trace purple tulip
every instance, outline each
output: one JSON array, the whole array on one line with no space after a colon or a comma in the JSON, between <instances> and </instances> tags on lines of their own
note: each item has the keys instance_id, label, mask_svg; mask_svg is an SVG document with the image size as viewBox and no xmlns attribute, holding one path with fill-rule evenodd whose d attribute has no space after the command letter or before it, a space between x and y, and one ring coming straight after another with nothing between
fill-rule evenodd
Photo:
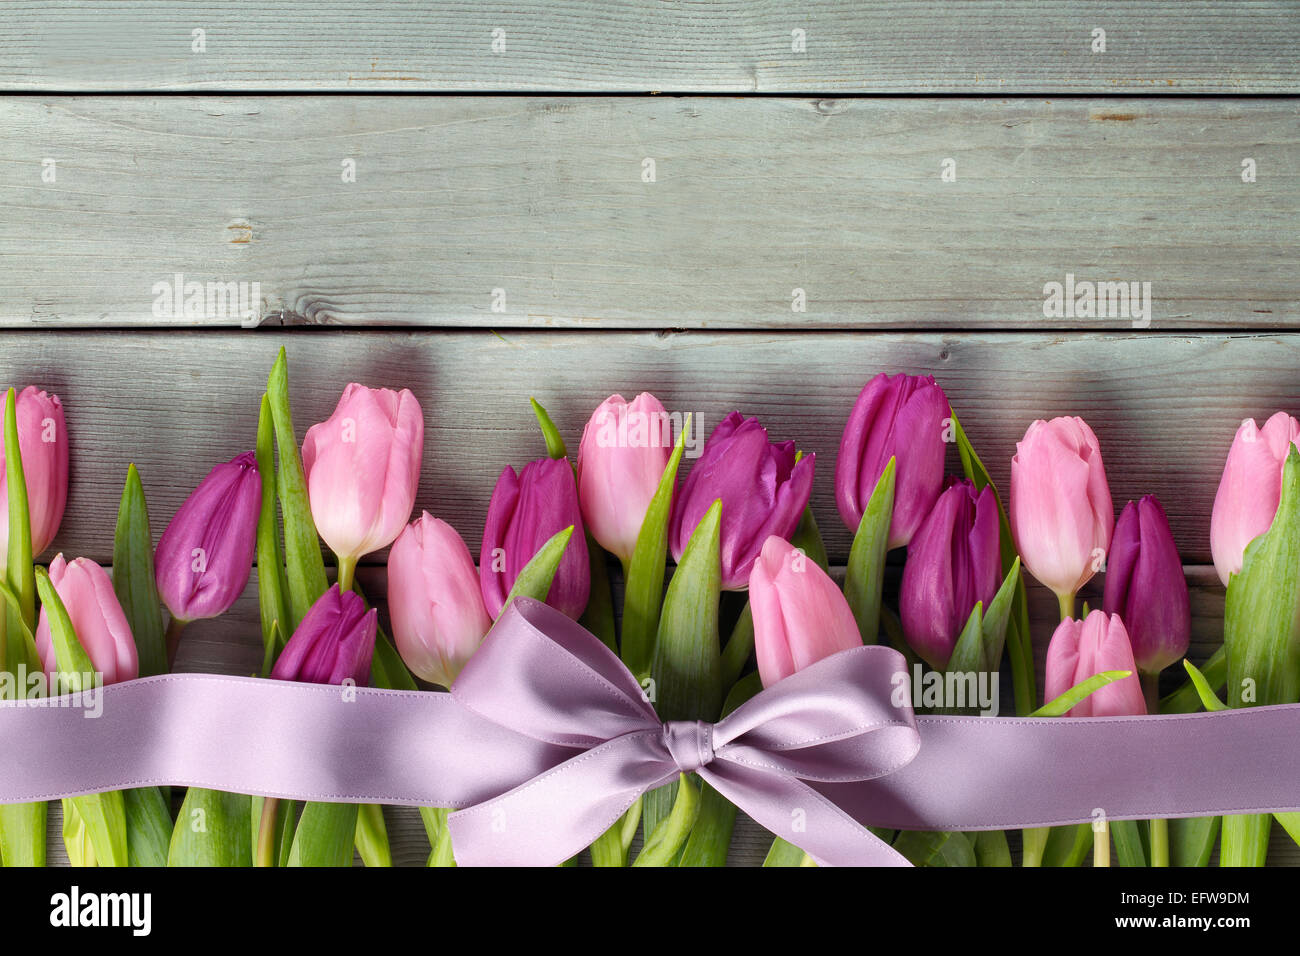
<instances>
[{"instance_id":1,"label":"purple tulip","mask_svg":"<svg viewBox=\"0 0 1300 956\"><path fill-rule=\"evenodd\" d=\"M1138 668L1145 673L1157 673L1187 654L1191 622L1188 590L1180 559L1166 514L1155 496L1148 495L1136 502L1127 502L1114 528L1105 575L1103 610L1108 614L1118 614L1126 626Z\"/></svg>"},{"instance_id":2,"label":"purple tulip","mask_svg":"<svg viewBox=\"0 0 1300 956\"><path fill-rule=\"evenodd\" d=\"M946 446L944 431L951 412L946 395L931 376L886 375L882 372L869 381L860 393L844 429L836 465L835 482L836 503L842 519L853 533L858 529L865 508L891 457L896 460L894 507L888 543L890 549L908 544L940 493L943 483Z\"/></svg>"},{"instance_id":3,"label":"purple tulip","mask_svg":"<svg viewBox=\"0 0 1300 956\"><path fill-rule=\"evenodd\" d=\"M909 544L900 590L900 615L907 643L933 668L944 671L975 604L982 601L986 611L1000 583L1001 569L998 506L990 486L977 493L972 482L965 480L954 483L943 492Z\"/></svg>"},{"instance_id":4,"label":"purple tulip","mask_svg":"<svg viewBox=\"0 0 1300 956\"><path fill-rule=\"evenodd\" d=\"M547 603L576 620L586 608L590 590L589 558L573 469L568 459L539 459L526 464L518 476L509 465L502 472L491 496L482 543L479 572L484 605L494 619L499 615L520 573L548 540L571 525L574 529L547 596Z\"/></svg>"},{"instance_id":5,"label":"purple tulip","mask_svg":"<svg viewBox=\"0 0 1300 956\"><path fill-rule=\"evenodd\" d=\"M249 578L255 551L257 523L261 506L261 482L254 453L250 451L213 468L178 510L159 541L155 556L157 588L174 619L185 622L215 617L227 611L244 590Z\"/></svg>"},{"instance_id":6,"label":"purple tulip","mask_svg":"<svg viewBox=\"0 0 1300 956\"><path fill-rule=\"evenodd\" d=\"M353 591L341 592L337 584L323 594L309 609L276 661L271 676L275 679L318 684L341 684L350 678L359 687L368 684L377 630L377 609L367 610L363 599Z\"/></svg>"},{"instance_id":7,"label":"purple tulip","mask_svg":"<svg viewBox=\"0 0 1300 956\"><path fill-rule=\"evenodd\" d=\"M732 412L713 430L700 456L674 498L669 523L670 547L675 560L680 561L693 532L715 501L722 501L720 535L722 588L730 591L747 588L750 574L764 543L772 535L789 540L797 527L811 495L815 455L806 455L796 463L795 442L770 442L765 428L754 418L744 419L739 412Z\"/></svg>"}]
</instances>

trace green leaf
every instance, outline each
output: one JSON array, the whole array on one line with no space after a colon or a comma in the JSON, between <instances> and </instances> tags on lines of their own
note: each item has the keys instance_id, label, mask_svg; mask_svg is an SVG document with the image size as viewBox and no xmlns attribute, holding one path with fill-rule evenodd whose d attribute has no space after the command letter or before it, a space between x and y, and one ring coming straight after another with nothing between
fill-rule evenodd
<instances>
[{"instance_id":1,"label":"green leaf","mask_svg":"<svg viewBox=\"0 0 1300 956\"><path fill-rule=\"evenodd\" d=\"M1013 598L1013 606L1006 633L1006 641L1009 649L1017 714L1024 717L1036 707L1037 694L1027 595L1022 575L1018 575ZM976 453L957 417L950 409L952 426L965 477L980 491L987 487L991 488L999 511L1000 541L1003 571L1009 573L1018 557L1011 531L1008 517L997 490L987 470Z\"/></svg>"},{"instance_id":2,"label":"green leaf","mask_svg":"<svg viewBox=\"0 0 1300 956\"><path fill-rule=\"evenodd\" d=\"M677 857L695 825L700 809L699 792L691 782L690 776L684 773L679 775L676 797L670 814L654 829L632 865L636 867L670 865Z\"/></svg>"},{"instance_id":3,"label":"green leaf","mask_svg":"<svg viewBox=\"0 0 1300 956\"><path fill-rule=\"evenodd\" d=\"M1090 823L1051 828L1043 857L1043 865L1049 867L1079 867L1088 857L1093 847L1093 833Z\"/></svg>"},{"instance_id":4,"label":"green leaf","mask_svg":"<svg viewBox=\"0 0 1300 956\"><path fill-rule=\"evenodd\" d=\"M1192 713L1201 709L1202 703L1196 685L1189 679L1186 683L1160 701L1159 712L1163 714ZM1215 694L1225 683L1227 676L1227 658L1225 649L1221 646L1200 668L1203 678Z\"/></svg>"},{"instance_id":5,"label":"green leaf","mask_svg":"<svg viewBox=\"0 0 1300 956\"><path fill-rule=\"evenodd\" d=\"M716 720L721 704L721 663L719 649L720 556L719 549L721 501L715 501L693 532L665 595L650 671L653 681L652 702L662 720ZM646 794L642 826L649 840L673 802L673 783Z\"/></svg>"},{"instance_id":6,"label":"green leaf","mask_svg":"<svg viewBox=\"0 0 1300 956\"><path fill-rule=\"evenodd\" d=\"M1015 595L1020 585L1020 560L1017 555L983 617L982 626L985 664L988 670L995 673L1000 670L1004 645L1015 601Z\"/></svg>"},{"instance_id":7,"label":"green leaf","mask_svg":"<svg viewBox=\"0 0 1300 956\"><path fill-rule=\"evenodd\" d=\"M503 609L509 606L516 597L530 597L540 601L545 601L575 527L570 525L553 536L537 551L520 573L506 599Z\"/></svg>"},{"instance_id":8,"label":"green leaf","mask_svg":"<svg viewBox=\"0 0 1300 956\"><path fill-rule=\"evenodd\" d=\"M957 831L948 832L926 831L901 831L892 846L915 866L944 867L972 867L976 865L975 851L969 839L964 833Z\"/></svg>"},{"instance_id":9,"label":"green leaf","mask_svg":"<svg viewBox=\"0 0 1300 956\"><path fill-rule=\"evenodd\" d=\"M982 601L976 603L956 643L945 672L958 673L979 673L988 669L984 656Z\"/></svg>"},{"instance_id":10,"label":"green leaf","mask_svg":"<svg viewBox=\"0 0 1300 956\"><path fill-rule=\"evenodd\" d=\"M268 676L270 667L292 632L294 619L287 597L288 586L279 536L277 510L277 481L274 460L274 421L269 398L265 393L261 400L255 453L262 495L256 533L257 584L264 653L264 676Z\"/></svg>"},{"instance_id":11,"label":"green leaf","mask_svg":"<svg viewBox=\"0 0 1300 956\"><path fill-rule=\"evenodd\" d=\"M6 393L3 424L9 524L4 578L6 584L18 599L19 610L16 617L12 611L6 611L5 635L12 635L20 624L30 632L36 629L36 592L33 571L33 560L28 498L16 420L16 400L14 388L9 388ZM24 658L27 649L22 641L6 640L5 669L14 674L25 668L30 674L42 670L38 655Z\"/></svg>"},{"instance_id":12,"label":"green leaf","mask_svg":"<svg viewBox=\"0 0 1300 956\"><path fill-rule=\"evenodd\" d=\"M377 629L374 653L372 659L370 686L386 689L409 690L418 690L418 685L391 641L382 630Z\"/></svg>"},{"instance_id":13,"label":"green leaf","mask_svg":"<svg viewBox=\"0 0 1300 956\"><path fill-rule=\"evenodd\" d=\"M192 787L187 792L173 829L167 866L191 866L248 867L252 866L251 797L244 795Z\"/></svg>"},{"instance_id":14,"label":"green leaf","mask_svg":"<svg viewBox=\"0 0 1300 956\"><path fill-rule=\"evenodd\" d=\"M1115 850L1115 860L1120 867L1144 867L1148 865L1146 852L1142 841L1139 823L1133 820L1114 820L1109 823L1110 834Z\"/></svg>"},{"instance_id":15,"label":"green leaf","mask_svg":"<svg viewBox=\"0 0 1300 956\"><path fill-rule=\"evenodd\" d=\"M148 787L122 791L126 824L128 864L133 867L166 867L173 822L166 801L159 787Z\"/></svg>"},{"instance_id":16,"label":"green leaf","mask_svg":"<svg viewBox=\"0 0 1300 956\"><path fill-rule=\"evenodd\" d=\"M536 417L544 439L548 456L552 459L561 459L567 456L566 446L563 438L544 407L535 399L530 397L529 401Z\"/></svg>"},{"instance_id":17,"label":"green leaf","mask_svg":"<svg viewBox=\"0 0 1300 956\"><path fill-rule=\"evenodd\" d=\"M292 621L280 630L285 634L292 634L313 603L327 590L327 580L318 537L310 509L305 477L293 425L288 390L286 353L282 347L269 375L266 395L269 400L278 455L277 487L285 538L286 580Z\"/></svg>"},{"instance_id":18,"label":"green leaf","mask_svg":"<svg viewBox=\"0 0 1300 956\"><path fill-rule=\"evenodd\" d=\"M967 835L973 846L978 867L1009 867L1013 865L1006 833L1000 830L980 831Z\"/></svg>"},{"instance_id":19,"label":"green leaf","mask_svg":"<svg viewBox=\"0 0 1300 956\"><path fill-rule=\"evenodd\" d=\"M1184 659L1183 664L1189 675L1191 682L1197 693L1201 702L1207 711L1213 712L1231 709L1219 700L1209 682L1199 669L1194 666L1188 660Z\"/></svg>"},{"instance_id":20,"label":"green leaf","mask_svg":"<svg viewBox=\"0 0 1300 956\"><path fill-rule=\"evenodd\" d=\"M1246 546L1242 571L1230 578L1225 602L1224 639L1228 662L1227 695L1229 707L1288 704L1300 701L1300 591L1295 582L1300 579L1300 452L1290 447L1283 471L1280 502L1270 529ZM1223 866L1262 866L1266 858L1272 815L1225 816L1222 823L1220 861Z\"/></svg>"},{"instance_id":21,"label":"green leaf","mask_svg":"<svg viewBox=\"0 0 1300 956\"><path fill-rule=\"evenodd\" d=\"M851 547L844 588L846 598L857 622L864 644L876 644L878 639L884 570L895 495L896 460L892 457L881 475L865 508Z\"/></svg>"},{"instance_id":22,"label":"green leaf","mask_svg":"<svg viewBox=\"0 0 1300 956\"><path fill-rule=\"evenodd\" d=\"M69 801L74 807L85 827L86 833L94 849L98 865L102 867L126 867L129 862L126 817L124 799L121 790L73 797Z\"/></svg>"},{"instance_id":23,"label":"green leaf","mask_svg":"<svg viewBox=\"0 0 1300 956\"><path fill-rule=\"evenodd\" d=\"M738 617L726 644L722 652L720 678L722 685L734 684L740 677L754 650L754 625L751 605L746 601Z\"/></svg>"},{"instance_id":24,"label":"green leaf","mask_svg":"<svg viewBox=\"0 0 1300 956\"><path fill-rule=\"evenodd\" d=\"M1273 816L1282 826L1293 841L1300 845L1300 813L1294 812L1286 812L1282 813L1275 813Z\"/></svg>"},{"instance_id":25,"label":"green leaf","mask_svg":"<svg viewBox=\"0 0 1300 956\"><path fill-rule=\"evenodd\" d=\"M635 677L643 681L649 674L655 651L654 642L658 629L664 595L664 581L668 547L668 525L678 470L683 453L685 436L689 431L691 419L687 416L643 521L632 556L625 569L625 588L621 636L622 660Z\"/></svg>"},{"instance_id":26,"label":"green leaf","mask_svg":"<svg viewBox=\"0 0 1300 956\"><path fill-rule=\"evenodd\" d=\"M762 865L766 868L799 867L803 866L807 854L799 847L776 836Z\"/></svg>"},{"instance_id":27,"label":"green leaf","mask_svg":"<svg viewBox=\"0 0 1300 956\"><path fill-rule=\"evenodd\" d=\"M288 866L323 866L346 867L352 864L358 813L358 804L310 802L306 804L296 829L288 862Z\"/></svg>"},{"instance_id":28,"label":"green leaf","mask_svg":"<svg viewBox=\"0 0 1300 956\"><path fill-rule=\"evenodd\" d=\"M1172 819L1168 821L1170 833L1170 864L1175 867L1204 867L1208 865L1219 834L1221 817L1201 817Z\"/></svg>"},{"instance_id":29,"label":"green leaf","mask_svg":"<svg viewBox=\"0 0 1300 956\"><path fill-rule=\"evenodd\" d=\"M381 807L373 804L362 804L358 808L354 842L355 847L365 866L370 867L392 867L393 865L387 830Z\"/></svg>"},{"instance_id":30,"label":"green leaf","mask_svg":"<svg viewBox=\"0 0 1300 956\"><path fill-rule=\"evenodd\" d=\"M154 561L154 546L142 483L135 465L130 463L121 496L114 538L112 580L115 593L128 621L136 645L139 662L139 676L144 677L166 673L168 669L160 602L156 584Z\"/></svg>"},{"instance_id":31,"label":"green leaf","mask_svg":"<svg viewBox=\"0 0 1300 956\"><path fill-rule=\"evenodd\" d=\"M1099 673L1081 682L1028 716L1035 717L1061 717L1081 701L1104 686L1132 675L1130 671L1114 670Z\"/></svg>"},{"instance_id":32,"label":"green leaf","mask_svg":"<svg viewBox=\"0 0 1300 956\"><path fill-rule=\"evenodd\" d=\"M799 524L789 541L794 547L802 550L807 557L811 559L824 571L830 572L829 558L813 512L811 506L806 506Z\"/></svg>"}]
</instances>

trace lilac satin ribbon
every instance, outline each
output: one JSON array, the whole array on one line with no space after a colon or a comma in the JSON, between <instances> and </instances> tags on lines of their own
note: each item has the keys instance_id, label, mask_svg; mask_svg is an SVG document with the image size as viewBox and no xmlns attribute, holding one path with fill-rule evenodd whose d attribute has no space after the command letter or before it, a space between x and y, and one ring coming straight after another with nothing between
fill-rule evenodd
<instances>
[{"instance_id":1,"label":"lilac satin ribbon","mask_svg":"<svg viewBox=\"0 0 1300 956\"><path fill-rule=\"evenodd\" d=\"M906 673L902 657L886 647L863 647L836 654L764 691L718 723L660 722L632 675L595 637L539 602L520 600L507 610L448 694L323 686L209 675L171 675L104 687L101 717L85 719L86 694L46 701L0 701L0 804L150 785L189 785L295 799L463 807L448 818L460 864L557 864L589 844L647 790L693 770L751 817L827 865L906 864L861 824L919 830L1001 829L1088 822L1100 811L1112 820L1300 810L1300 705L1167 717L1076 719L920 717L890 700Z\"/></svg>"}]
</instances>

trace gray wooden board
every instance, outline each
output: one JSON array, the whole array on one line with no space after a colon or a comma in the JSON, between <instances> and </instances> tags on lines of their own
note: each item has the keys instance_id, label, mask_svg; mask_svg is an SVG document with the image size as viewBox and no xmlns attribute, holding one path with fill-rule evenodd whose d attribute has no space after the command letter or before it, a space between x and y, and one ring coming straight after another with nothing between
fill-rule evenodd
<instances>
[{"instance_id":1,"label":"gray wooden board","mask_svg":"<svg viewBox=\"0 0 1300 956\"><path fill-rule=\"evenodd\" d=\"M1158 330L1290 327L1300 321L1300 177L1300 99L947 99L376 97L0 98L0 325L11 327L241 325L244 310L217 298L220 283L243 283L257 321L335 325L626 328L867 328L1086 330L1142 327ZM1092 282L1150 283L1146 314L1115 299L1110 317L1044 316L1047 285ZM171 289L199 282L189 315ZM1242 182L1245 160L1254 161L1256 182ZM942 181L945 160L954 161L956 181Z\"/></svg>"},{"instance_id":2,"label":"gray wooden board","mask_svg":"<svg viewBox=\"0 0 1300 956\"><path fill-rule=\"evenodd\" d=\"M418 507L450 520L477 551L490 492L502 469L545 454L527 399L532 395L548 407L574 451L591 411L610 393L655 392L673 411L693 414L703 436L734 408L761 418L773 439L795 439L802 450L818 454L813 504L833 559L846 560L850 538L833 505L833 474L841 431L860 387L879 371L935 374L1005 497L1014 446L1033 419L1076 413L1090 422L1099 437L1117 512L1125 501L1153 492L1166 504L1184 562L1209 563L1209 517L1223 462L1237 426L1247 416L1261 421L1278 409L1300 411L1300 339L1294 334L1127 334L751 333L420 332L321 330L301 331L0 333L0 384L39 384L63 396L72 444L73 487L55 549L107 560L126 464L135 461L143 477L157 534L210 467L252 447L266 375L282 342L287 346L298 436L330 414L346 382L412 389L423 406L427 430ZM959 470L954 450L948 467Z\"/></svg>"},{"instance_id":3,"label":"gray wooden board","mask_svg":"<svg viewBox=\"0 0 1300 956\"><path fill-rule=\"evenodd\" d=\"M566 90L770 92L791 91L872 92L1295 92L1300 74L1294 52L1300 38L1296 4L1287 0L1217 3L1206 0L1158 0L1102 5L1054 0L995 0L943 5L921 0L821 0L811 3L735 0L706 3L665 3L646 0L515 0L507 5L440 0L415 3L380 0L359 4L338 0L270 0L255 4L147 0L91 5L10 0L0 26L0 89L426 90ZM1094 29L1105 30L1105 51L1094 51Z\"/></svg>"}]
</instances>

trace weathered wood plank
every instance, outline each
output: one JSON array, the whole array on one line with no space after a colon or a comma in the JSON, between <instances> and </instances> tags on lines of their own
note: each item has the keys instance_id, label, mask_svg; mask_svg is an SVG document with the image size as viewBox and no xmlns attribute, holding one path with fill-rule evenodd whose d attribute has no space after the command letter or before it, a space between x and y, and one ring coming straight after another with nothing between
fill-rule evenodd
<instances>
[{"instance_id":1,"label":"weathered wood plank","mask_svg":"<svg viewBox=\"0 0 1300 956\"><path fill-rule=\"evenodd\" d=\"M0 99L0 325L12 327L240 325L244 309L199 294L196 315L173 307L172 283L258 283L262 322L401 326L640 328L911 328L1052 330L1149 327L1154 330L1289 327L1300 322L1300 177L1292 160L1300 144L1300 100L885 100L441 97L76 97ZM1129 310L1110 318L1044 317L1045 285L1087 280L1150 283L1150 313ZM1255 162L1257 182L1242 182L1244 160ZM940 179L947 160L955 162L955 182Z\"/></svg>"},{"instance_id":2,"label":"weathered wood plank","mask_svg":"<svg viewBox=\"0 0 1300 956\"><path fill-rule=\"evenodd\" d=\"M627 0L525 0L500 6L440 0L421 3L372 2L359 6L339 0L272 0L254 5L146 0L94 6L20 0L8 4L0 46L0 88L56 90L549 90L775 92L1091 92L1133 89L1158 92L1294 92L1300 75L1293 52L1300 38L1294 4L1279 0L1218 4L1204 0L1150 0L1090 10L1068 0L994 0L942 5L924 0L820 0L814 4L748 0L688 4ZM1105 52L1092 50L1096 27L1105 30ZM201 51L194 30L203 30Z\"/></svg>"},{"instance_id":3,"label":"weathered wood plank","mask_svg":"<svg viewBox=\"0 0 1300 956\"><path fill-rule=\"evenodd\" d=\"M531 394L547 405L573 447L593 407L612 392L655 391L672 410L693 413L704 435L733 408L760 416L775 439L793 438L819 456L813 503L834 560L845 560L850 539L834 507L832 481L840 433L859 388L878 370L936 374L1005 496L1014 446L1032 419L1071 413L1086 417L1100 437L1116 507L1147 492L1162 497L1185 563L1209 563L1208 519L1226 451L1240 420L1300 408L1300 340L1294 335L1070 335L873 333L718 333L443 332L317 331L279 334L243 332L0 333L0 383L39 383L64 397L73 447L73 489L55 548L107 560L120 489L129 461L140 467L157 535L188 492L213 465L251 447L266 374L282 341L287 345L298 435L331 412L346 381L413 388L426 413L426 454L417 506L449 519L477 551L490 490L504 464L518 465L544 452L526 400Z\"/></svg>"}]
</instances>

